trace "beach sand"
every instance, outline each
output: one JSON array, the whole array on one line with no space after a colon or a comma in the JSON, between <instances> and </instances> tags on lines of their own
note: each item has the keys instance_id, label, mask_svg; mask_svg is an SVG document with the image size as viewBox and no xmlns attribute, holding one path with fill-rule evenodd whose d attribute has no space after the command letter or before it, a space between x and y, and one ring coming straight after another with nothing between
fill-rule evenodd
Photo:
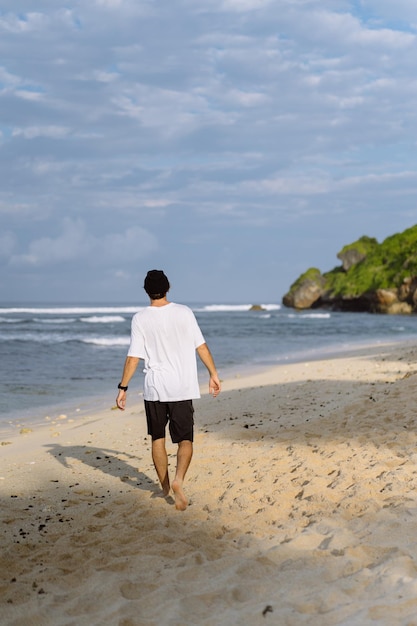
<instances>
[{"instance_id":1,"label":"beach sand","mask_svg":"<svg viewBox=\"0 0 417 626\"><path fill-rule=\"evenodd\" d=\"M224 380L224 388L217 400L205 395L196 404L195 454L184 486L191 503L185 512L176 511L172 498L158 498L159 488L152 464L141 399L133 392L126 412L109 409L97 415L57 417L44 425L2 440L0 475L1 502L0 617L1 626L110 626L249 625L417 625L417 455L416 446L417 348L411 344L402 347L382 346L339 358L284 365L256 375ZM176 445L168 444L171 468L175 466Z\"/></svg>"}]
</instances>

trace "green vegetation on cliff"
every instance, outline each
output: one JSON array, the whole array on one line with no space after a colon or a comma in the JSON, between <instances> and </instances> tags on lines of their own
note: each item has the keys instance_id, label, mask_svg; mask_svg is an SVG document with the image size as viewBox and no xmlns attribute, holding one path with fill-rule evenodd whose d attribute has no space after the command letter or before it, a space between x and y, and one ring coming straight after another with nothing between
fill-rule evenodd
<instances>
[{"instance_id":1,"label":"green vegetation on cliff","mask_svg":"<svg viewBox=\"0 0 417 626\"><path fill-rule=\"evenodd\" d=\"M322 275L319 269L315 268L310 268L300 276L291 286L291 291L298 289L302 284L308 281L322 287L325 283Z\"/></svg>"},{"instance_id":2,"label":"green vegetation on cliff","mask_svg":"<svg viewBox=\"0 0 417 626\"><path fill-rule=\"evenodd\" d=\"M351 244L345 245L342 249L338 254L338 258L342 258L347 253L353 251L365 256L369 254L373 249L379 245L375 238L371 238L367 236L363 236L358 240Z\"/></svg>"},{"instance_id":3,"label":"green vegetation on cliff","mask_svg":"<svg viewBox=\"0 0 417 626\"><path fill-rule=\"evenodd\" d=\"M365 293L379 289L394 288L399 287L405 278L417 275L417 224L401 233L390 236L379 245L375 239L367 237L362 237L356 242L344 247L338 255L340 259L349 251L354 250L363 254L364 258L352 266L346 271L341 266L323 274L325 281L325 291L329 297L353 298Z\"/></svg>"}]
</instances>

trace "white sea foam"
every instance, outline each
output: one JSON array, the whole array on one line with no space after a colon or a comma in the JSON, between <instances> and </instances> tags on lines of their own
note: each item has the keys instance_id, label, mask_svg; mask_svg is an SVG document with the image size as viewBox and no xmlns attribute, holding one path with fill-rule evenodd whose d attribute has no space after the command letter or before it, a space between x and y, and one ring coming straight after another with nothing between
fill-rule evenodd
<instances>
[{"instance_id":1,"label":"white sea foam","mask_svg":"<svg viewBox=\"0 0 417 626\"><path fill-rule=\"evenodd\" d=\"M133 314L146 307L141 305L139 306L110 306L102 307L98 306L94 307L83 306L53 307L15 307L5 308L0 307L0 314L20 314L43 315L90 315L94 316L104 314L113 315ZM193 310L203 312L229 312L250 311L255 304L208 304L210 305L192 306ZM261 304L259 305L263 310L270 311L277 311L281 309L280 304Z\"/></svg>"},{"instance_id":2,"label":"white sea foam","mask_svg":"<svg viewBox=\"0 0 417 626\"><path fill-rule=\"evenodd\" d=\"M331 317L331 313L292 313L287 315L290 318L301 318L320 319L328 319Z\"/></svg>"},{"instance_id":3,"label":"white sea foam","mask_svg":"<svg viewBox=\"0 0 417 626\"><path fill-rule=\"evenodd\" d=\"M214 304L210 305L206 305L200 308L195 308L194 311L207 312L241 312L250 311L254 305L252 304L228 305L230 304ZM280 310L280 305L276 304L260 304L259 306L264 310L269 311Z\"/></svg>"},{"instance_id":4,"label":"white sea foam","mask_svg":"<svg viewBox=\"0 0 417 626\"><path fill-rule=\"evenodd\" d=\"M95 316L84 318L86 317L82 317L81 316L80 321L87 323L104 323L102 324L109 323L124 322L125 318L122 316L116 315L118 316Z\"/></svg>"},{"instance_id":5,"label":"white sea foam","mask_svg":"<svg viewBox=\"0 0 417 626\"><path fill-rule=\"evenodd\" d=\"M87 337L83 337L77 334L71 334L55 332L33 332L32 331L20 333L15 332L9 333L0 333L0 341L15 342L31 342L47 344L51 344L77 342L106 346L121 345L129 345L130 339L129 337L97 337L93 336Z\"/></svg>"},{"instance_id":6,"label":"white sea foam","mask_svg":"<svg viewBox=\"0 0 417 626\"><path fill-rule=\"evenodd\" d=\"M49 343L61 343L78 340L78 336L72 336L64 334L39 332L26 332L18 333L0 333L0 341L5 341L10 342L14 341L19 342Z\"/></svg>"},{"instance_id":7,"label":"white sea foam","mask_svg":"<svg viewBox=\"0 0 417 626\"><path fill-rule=\"evenodd\" d=\"M133 306L121 307L116 306L112 307L101 307L97 306L98 307L34 307L28 308L24 307L0 308L0 313L2 314L21 313L39 315L59 314L60 315L80 315L109 314L123 314L125 313L132 314L145 307L141 306L131 307Z\"/></svg>"},{"instance_id":8,"label":"white sea foam","mask_svg":"<svg viewBox=\"0 0 417 626\"><path fill-rule=\"evenodd\" d=\"M10 323L14 323L12 324L24 322L26 320L14 318L6 318L0 317L0 323L6 323L4 324Z\"/></svg>"},{"instance_id":9,"label":"white sea foam","mask_svg":"<svg viewBox=\"0 0 417 626\"><path fill-rule=\"evenodd\" d=\"M76 318L44 318L34 318L33 321L38 323L47 324L54 324L58 325L63 324L68 324L73 323L77 321Z\"/></svg>"},{"instance_id":10,"label":"white sea foam","mask_svg":"<svg viewBox=\"0 0 417 626\"><path fill-rule=\"evenodd\" d=\"M130 337L103 337L101 338L86 338L81 341L84 343L91 344L99 346L107 347L116 346L128 346L130 343Z\"/></svg>"}]
</instances>

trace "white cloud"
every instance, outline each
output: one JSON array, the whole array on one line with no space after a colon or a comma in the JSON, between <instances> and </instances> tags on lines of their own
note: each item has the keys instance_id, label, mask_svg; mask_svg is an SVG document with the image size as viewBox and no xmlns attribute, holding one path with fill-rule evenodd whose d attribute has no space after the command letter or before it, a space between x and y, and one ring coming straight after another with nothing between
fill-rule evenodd
<instances>
[{"instance_id":1,"label":"white cloud","mask_svg":"<svg viewBox=\"0 0 417 626\"><path fill-rule=\"evenodd\" d=\"M95 0L96 5L98 6L102 6L108 8L119 8L124 2L124 0Z\"/></svg>"},{"instance_id":2,"label":"white cloud","mask_svg":"<svg viewBox=\"0 0 417 626\"><path fill-rule=\"evenodd\" d=\"M392 185L411 183L411 186L417 186L417 171L389 172L385 172L379 173L370 173L362 175L349 177L337 182L335 186L341 189L362 186L362 187L367 186L368 188L375 187L379 190L383 187L391 186L393 189Z\"/></svg>"},{"instance_id":3,"label":"white cloud","mask_svg":"<svg viewBox=\"0 0 417 626\"><path fill-rule=\"evenodd\" d=\"M0 86L3 85L2 89L13 88L20 84L22 81L17 75L13 74L7 70L4 66L0 66Z\"/></svg>"},{"instance_id":4,"label":"white cloud","mask_svg":"<svg viewBox=\"0 0 417 626\"><path fill-rule=\"evenodd\" d=\"M415 35L386 28L370 28L360 22L358 18L346 13L342 14L322 11L317 13L314 17L314 22L320 33L330 35L347 44L370 46L380 46L386 48L394 48L408 47L415 42Z\"/></svg>"},{"instance_id":5,"label":"white cloud","mask_svg":"<svg viewBox=\"0 0 417 626\"><path fill-rule=\"evenodd\" d=\"M113 98L113 103L119 115L126 116L134 120L145 128L149 128L159 132L165 137L169 138L178 137L196 130L207 124L228 125L233 121L229 113L214 108L210 105L208 97L198 89L186 92L178 90L170 90L157 87L137 84L126 88L118 95Z\"/></svg>"},{"instance_id":6,"label":"white cloud","mask_svg":"<svg viewBox=\"0 0 417 626\"><path fill-rule=\"evenodd\" d=\"M38 127L16 128L13 131L12 136L21 136L27 139L34 139L40 137L46 137L56 139L61 139L69 135L70 129L64 127L56 126L47 126L43 127Z\"/></svg>"},{"instance_id":7,"label":"white cloud","mask_svg":"<svg viewBox=\"0 0 417 626\"><path fill-rule=\"evenodd\" d=\"M69 167L68 163L61 160L59 161L50 159L42 158L36 158L27 163L26 167L31 170L35 175L44 176L44 175L49 176L52 174L57 173L68 171Z\"/></svg>"},{"instance_id":8,"label":"white cloud","mask_svg":"<svg viewBox=\"0 0 417 626\"><path fill-rule=\"evenodd\" d=\"M17 241L15 234L9 231L1 234L0 237L0 256L9 257L12 253L16 245Z\"/></svg>"},{"instance_id":9,"label":"white cloud","mask_svg":"<svg viewBox=\"0 0 417 626\"><path fill-rule=\"evenodd\" d=\"M263 93L255 92L247 92L240 90L232 89L225 95L225 99L230 101L238 105L246 107L255 107L268 101L268 97Z\"/></svg>"},{"instance_id":10,"label":"white cloud","mask_svg":"<svg viewBox=\"0 0 417 626\"><path fill-rule=\"evenodd\" d=\"M88 232L84 221L80 219L74 220L69 218L65 218L62 225L62 233L54 238L50 236L35 239L29 245L26 253L13 255L10 260L10 266L39 268L56 266L56 264L82 262L90 266L108 266L115 262L127 262L134 261L145 256L157 248L157 241L153 235L141 227L132 227L127 229L122 233L114 233L99 237Z\"/></svg>"},{"instance_id":11,"label":"white cloud","mask_svg":"<svg viewBox=\"0 0 417 626\"><path fill-rule=\"evenodd\" d=\"M151 233L140 227L132 227L127 229L122 233L108 234L102 239L96 242L96 248L111 261L119 261L132 262L145 257L151 252L155 251L158 247L157 240Z\"/></svg>"},{"instance_id":12,"label":"white cloud","mask_svg":"<svg viewBox=\"0 0 417 626\"><path fill-rule=\"evenodd\" d=\"M112 18L123 19L154 14L158 15L161 8L156 8L154 0L94 0L94 6L97 8L101 15L105 15L106 11Z\"/></svg>"},{"instance_id":13,"label":"white cloud","mask_svg":"<svg viewBox=\"0 0 417 626\"><path fill-rule=\"evenodd\" d=\"M26 253L13 256L10 261L10 265L25 266L33 266L40 267L52 264L71 261L75 259L85 258L89 251L89 242L84 223L80 220L74 221L66 217L63 223L63 233L55 238L48 236L42 237L31 242Z\"/></svg>"},{"instance_id":14,"label":"white cloud","mask_svg":"<svg viewBox=\"0 0 417 626\"><path fill-rule=\"evenodd\" d=\"M7 13L0 17L0 30L16 34L23 33L30 31L42 29L47 19L45 15L39 12L29 12L23 15L17 15L13 13Z\"/></svg>"},{"instance_id":15,"label":"white cloud","mask_svg":"<svg viewBox=\"0 0 417 626\"><path fill-rule=\"evenodd\" d=\"M92 70L94 71L87 72L77 75L77 80L89 81L93 80L99 82L106 83L110 83L116 80L120 77L120 73L114 71Z\"/></svg>"},{"instance_id":16,"label":"white cloud","mask_svg":"<svg viewBox=\"0 0 417 626\"><path fill-rule=\"evenodd\" d=\"M225 10L230 10L239 12L243 12L266 8L272 4L273 4L274 0L222 0L221 4L221 8Z\"/></svg>"},{"instance_id":17,"label":"white cloud","mask_svg":"<svg viewBox=\"0 0 417 626\"><path fill-rule=\"evenodd\" d=\"M2 215L7 216L7 221L16 217L21 220L22 216L30 214L32 210L32 206L30 202L25 203L21 202L16 202L14 198L11 199L6 193L1 195L5 198L0 200L0 216Z\"/></svg>"},{"instance_id":18,"label":"white cloud","mask_svg":"<svg viewBox=\"0 0 417 626\"><path fill-rule=\"evenodd\" d=\"M286 176L278 175L262 181L257 181L249 182L243 185L248 191L272 194L275 195L310 195L323 194L329 191L331 186L331 182L326 174L317 172L313 175L303 175L287 174Z\"/></svg>"},{"instance_id":19,"label":"white cloud","mask_svg":"<svg viewBox=\"0 0 417 626\"><path fill-rule=\"evenodd\" d=\"M414 29L417 23L417 5L415 0L397 0L393 3L392 0L361 0L361 3L365 11L370 11L373 18L376 22L383 20L391 20L398 25L399 20L403 22L402 26L404 27L407 23L411 24Z\"/></svg>"},{"instance_id":20,"label":"white cloud","mask_svg":"<svg viewBox=\"0 0 417 626\"><path fill-rule=\"evenodd\" d=\"M34 102L38 101L38 102L44 99L44 94L41 92L29 90L23 88L15 91L15 95L20 98L30 101Z\"/></svg>"},{"instance_id":21,"label":"white cloud","mask_svg":"<svg viewBox=\"0 0 417 626\"><path fill-rule=\"evenodd\" d=\"M164 208L170 205L171 203L170 201L165 198L159 198L161 199L155 198L151 198L153 199L144 200L143 202L143 206L151 208Z\"/></svg>"},{"instance_id":22,"label":"white cloud","mask_svg":"<svg viewBox=\"0 0 417 626\"><path fill-rule=\"evenodd\" d=\"M319 195L332 195L336 196L348 190L360 189L368 194L372 194L375 190L379 191L390 189L395 193L402 187L413 190L417 185L417 171L389 171L385 170L381 172L377 171L359 175L333 176L322 170L316 170L309 173L293 173L289 172L285 175L276 175L261 181L249 181L242 184L242 190L252 197L263 193L277 199L281 196L286 197L310 196Z\"/></svg>"}]
</instances>

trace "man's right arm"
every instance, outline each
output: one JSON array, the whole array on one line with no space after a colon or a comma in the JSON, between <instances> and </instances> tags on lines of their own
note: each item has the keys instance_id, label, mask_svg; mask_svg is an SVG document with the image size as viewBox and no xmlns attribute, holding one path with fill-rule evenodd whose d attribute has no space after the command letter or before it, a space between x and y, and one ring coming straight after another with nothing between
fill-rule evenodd
<instances>
[{"instance_id":1,"label":"man's right arm","mask_svg":"<svg viewBox=\"0 0 417 626\"><path fill-rule=\"evenodd\" d=\"M125 361L122 378L120 382L120 386L125 386L127 387L137 368L140 358L128 356ZM125 408L126 400L126 391L120 389L116 401L117 407L122 410L126 409Z\"/></svg>"}]
</instances>

